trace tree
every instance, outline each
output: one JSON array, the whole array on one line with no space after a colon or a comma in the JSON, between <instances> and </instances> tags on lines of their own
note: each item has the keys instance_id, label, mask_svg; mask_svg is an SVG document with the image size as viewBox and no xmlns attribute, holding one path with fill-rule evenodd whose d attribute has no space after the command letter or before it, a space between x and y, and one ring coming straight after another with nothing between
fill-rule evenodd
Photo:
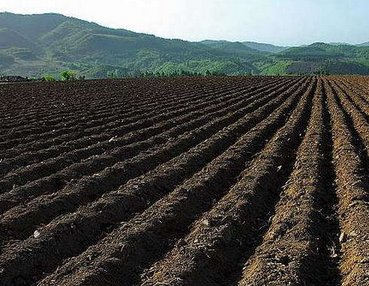
<instances>
[{"instance_id":1,"label":"tree","mask_svg":"<svg viewBox=\"0 0 369 286\"><path fill-rule=\"evenodd\" d=\"M69 81L76 80L76 74L74 72L70 71L64 71L62 72L61 73L61 77L62 81Z\"/></svg>"}]
</instances>

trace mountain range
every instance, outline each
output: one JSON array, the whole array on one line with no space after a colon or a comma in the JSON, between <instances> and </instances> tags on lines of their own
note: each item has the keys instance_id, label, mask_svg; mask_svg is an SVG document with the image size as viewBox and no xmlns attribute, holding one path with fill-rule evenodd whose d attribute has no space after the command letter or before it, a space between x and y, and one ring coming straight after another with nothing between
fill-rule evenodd
<instances>
[{"instance_id":1,"label":"mountain range","mask_svg":"<svg viewBox=\"0 0 369 286\"><path fill-rule=\"evenodd\" d=\"M307 46L293 47L283 47L267 44L252 42L237 42L206 40L199 42L192 42L176 39L165 39L148 34L136 33L128 30L107 28L94 23L53 13L32 15L22 15L10 13L0 13L0 74L9 75L19 75L31 77L39 77L48 74L54 76L59 75L61 70L70 70L90 78L102 78L113 73L117 76L129 74L137 75L146 72L162 74L168 74L181 71L203 73L246 74L307 74L311 73L352 74L369 74L369 42L355 45L336 43L327 44L323 43L316 43Z\"/></svg>"}]
</instances>

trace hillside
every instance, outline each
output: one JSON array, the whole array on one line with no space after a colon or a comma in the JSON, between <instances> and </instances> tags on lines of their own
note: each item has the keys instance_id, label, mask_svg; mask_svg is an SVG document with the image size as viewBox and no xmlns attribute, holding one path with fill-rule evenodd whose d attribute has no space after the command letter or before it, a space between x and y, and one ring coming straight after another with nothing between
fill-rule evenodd
<instances>
[{"instance_id":1,"label":"hillside","mask_svg":"<svg viewBox=\"0 0 369 286\"><path fill-rule=\"evenodd\" d=\"M294 47L281 52L274 55L273 58L276 65L280 65L280 62L289 63L285 65L285 69L280 71L281 74L292 74L319 73L321 72L331 74L360 74L364 75L369 74L369 47L362 46L362 47L350 45L338 45L322 43L315 43L311 45L300 47Z\"/></svg>"},{"instance_id":2,"label":"hillside","mask_svg":"<svg viewBox=\"0 0 369 286\"><path fill-rule=\"evenodd\" d=\"M287 47L277 46L270 44L261 43L253 42L242 42L242 43L250 48L264 52L272 53L276 53L281 52L289 48Z\"/></svg>"},{"instance_id":3,"label":"hillside","mask_svg":"<svg viewBox=\"0 0 369 286\"><path fill-rule=\"evenodd\" d=\"M47 74L58 76L61 70L71 70L90 78L103 78L109 75L121 76L129 74L138 75L144 72L167 74L186 72L199 73L250 74L296 74L317 73L346 74L369 74L369 47L365 43L356 46L350 45L316 43L306 46L288 48L253 42L236 42L207 40L200 42L192 42L176 39L166 39L147 34L137 33L128 30L107 28L94 23L53 13L36 15L21 15L9 13L0 13L0 74L38 77Z\"/></svg>"},{"instance_id":4,"label":"hillside","mask_svg":"<svg viewBox=\"0 0 369 286\"><path fill-rule=\"evenodd\" d=\"M262 53L240 44L235 47L231 45L215 47L176 39L165 39L146 34L142 34L122 29L113 29L104 27L97 24L57 14L27 15L20 15L8 13L0 13L0 54L11 58L6 61L14 63L2 69L2 73L12 73L17 72L29 76L39 76L45 73L56 73L61 69L72 69L92 77L97 73L90 74L91 69L105 71L107 66L113 70L122 70L132 73L139 71L168 72L179 70L186 70L204 73L208 70L212 72L231 73L240 73L259 72L251 63L266 56ZM30 55L38 54L37 57L19 58L19 50ZM25 67L24 71L21 70L21 65Z\"/></svg>"},{"instance_id":5,"label":"hillside","mask_svg":"<svg viewBox=\"0 0 369 286\"><path fill-rule=\"evenodd\" d=\"M261 43L245 41L247 42L233 42L221 40L205 40L200 42L202 44L213 47L232 46L238 46L239 48L244 47L241 49L244 49L254 53L257 51L260 53L264 54L277 53L285 50L289 48L287 47L275 46L276 45Z\"/></svg>"},{"instance_id":6,"label":"hillside","mask_svg":"<svg viewBox=\"0 0 369 286\"><path fill-rule=\"evenodd\" d=\"M200 43L207 46L225 53L229 53L234 55L235 56L244 56L244 57L248 56L257 59L268 54L268 53L263 52L256 49L253 49L247 46L240 42L218 41L213 41L208 40L200 42Z\"/></svg>"},{"instance_id":7,"label":"hillside","mask_svg":"<svg viewBox=\"0 0 369 286\"><path fill-rule=\"evenodd\" d=\"M361 47L365 47L369 46L369 42L365 42L365 43L358 44L357 46Z\"/></svg>"}]
</instances>

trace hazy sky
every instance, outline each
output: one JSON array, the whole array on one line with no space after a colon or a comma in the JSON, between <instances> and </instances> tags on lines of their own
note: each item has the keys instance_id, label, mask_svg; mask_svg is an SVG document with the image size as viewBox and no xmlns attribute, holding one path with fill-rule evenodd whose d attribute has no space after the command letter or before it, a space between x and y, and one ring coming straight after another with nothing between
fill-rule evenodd
<instances>
[{"instance_id":1,"label":"hazy sky","mask_svg":"<svg viewBox=\"0 0 369 286\"><path fill-rule=\"evenodd\" d=\"M207 39L222 39L234 41L243 41L247 40L286 45L308 44L317 41L359 43L369 41L369 0L103 0L0 0L0 11L5 11L26 14L34 13L55 12L95 22L112 28L123 28L139 32L149 33L168 38L179 38L193 41Z\"/></svg>"}]
</instances>

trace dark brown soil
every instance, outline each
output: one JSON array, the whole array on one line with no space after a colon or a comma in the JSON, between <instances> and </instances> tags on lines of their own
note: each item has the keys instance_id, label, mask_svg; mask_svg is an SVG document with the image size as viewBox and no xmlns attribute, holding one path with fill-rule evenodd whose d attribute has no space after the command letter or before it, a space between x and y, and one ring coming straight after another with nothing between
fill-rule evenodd
<instances>
[{"instance_id":1,"label":"dark brown soil","mask_svg":"<svg viewBox=\"0 0 369 286\"><path fill-rule=\"evenodd\" d=\"M0 87L0 286L37 285L118 285L182 285L240 285L244 286L279 285L369 286L369 77L210 77L206 78L143 79L13 84Z\"/></svg>"}]
</instances>

